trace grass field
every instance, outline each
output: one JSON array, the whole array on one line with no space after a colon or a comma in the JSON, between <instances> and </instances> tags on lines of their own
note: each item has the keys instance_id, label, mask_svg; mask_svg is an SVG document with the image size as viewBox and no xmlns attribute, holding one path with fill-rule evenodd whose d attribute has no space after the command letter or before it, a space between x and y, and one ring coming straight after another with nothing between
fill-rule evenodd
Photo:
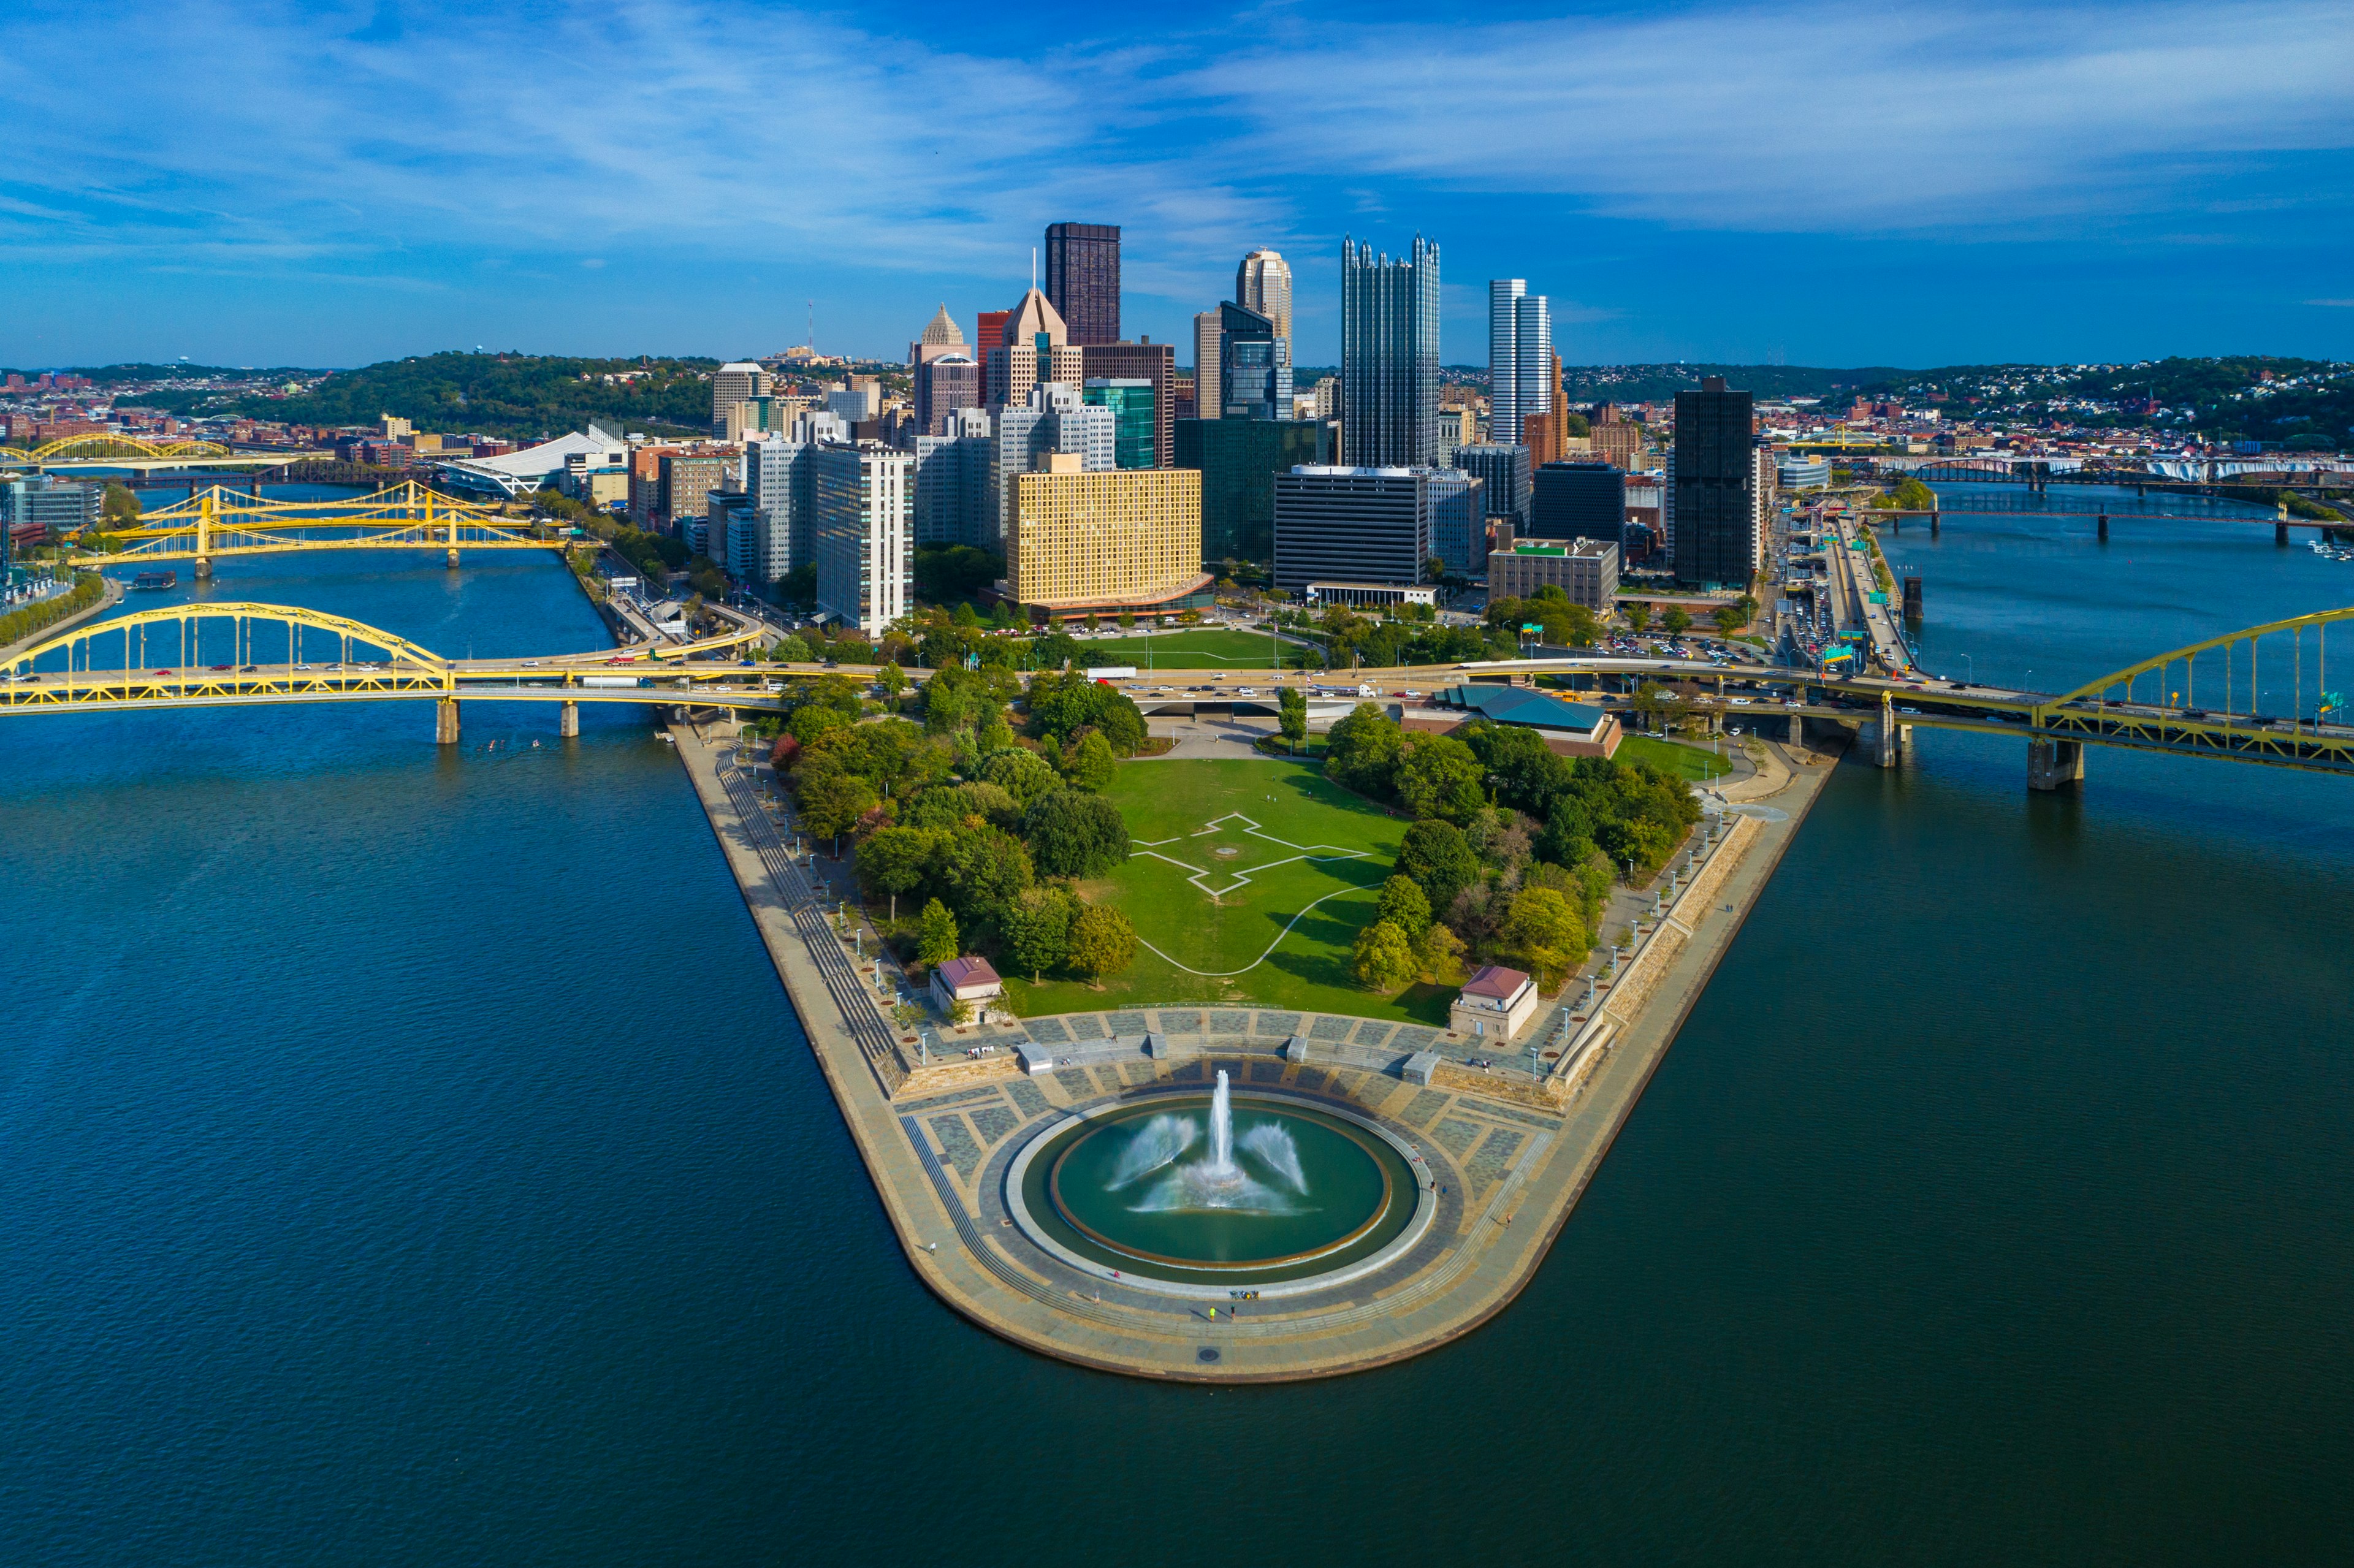
<instances>
[{"instance_id":1,"label":"grass field","mask_svg":"<svg viewBox=\"0 0 2354 1568\"><path fill-rule=\"evenodd\" d=\"M1704 781L1729 773L1732 766L1723 757L1712 754L1710 750L1679 742L1665 741L1643 736L1626 735L1615 757L1618 760L1647 763L1690 781Z\"/></svg>"},{"instance_id":2,"label":"grass field","mask_svg":"<svg viewBox=\"0 0 2354 1568\"><path fill-rule=\"evenodd\" d=\"M1267 634L1212 628L1147 636L1085 641L1081 644L1091 665L1129 664L1142 667L1260 669L1269 667L1271 640ZM1295 642L1273 643L1280 651L1287 667L1298 667L1304 651Z\"/></svg>"},{"instance_id":3,"label":"grass field","mask_svg":"<svg viewBox=\"0 0 2354 1568\"><path fill-rule=\"evenodd\" d=\"M1008 976L1009 1001L1023 1015L1166 1004L1239 1002L1444 1023L1450 990L1419 985L1394 998L1363 991L1348 975L1352 943L1373 912L1376 889L1390 873L1406 823L1328 782L1314 766L1271 758L1131 762L1121 765L1106 794L1122 811L1132 839L1131 859L1110 876L1082 888L1088 899L1115 905L1129 916L1142 942L1133 968L1097 991L1075 980L1037 985Z\"/></svg>"}]
</instances>

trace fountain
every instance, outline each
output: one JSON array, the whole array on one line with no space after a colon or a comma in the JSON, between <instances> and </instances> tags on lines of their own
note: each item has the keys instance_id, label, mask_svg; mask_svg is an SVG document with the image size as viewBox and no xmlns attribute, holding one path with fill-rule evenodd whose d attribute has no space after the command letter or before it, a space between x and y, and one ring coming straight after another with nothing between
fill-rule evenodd
<instances>
[{"instance_id":1,"label":"fountain","mask_svg":"<svg viewBox=\"0 0 2354 1568\"><path fill-rule=\"evenodd\" d=\"M1159 1171L1167 1172L1133 1206L1137 1213L1219 1210L1267 1213L1298 1213L1291 1194L1307 1195L1307 1181L1292 1137L1283 1126L1270 1122L1253 1127L1245 1147L1292 1192L1288 1193L1248 1171L1235 1160L1231 1088L1227 1073L1220 1069L1208 1111L1208 1157L1189 1165L1176 1163L1199 1138L1192 1118L1157 1115L1136 1135L1113 1174L1112 1189L1119 1190Z\"/></svg>"}]
</instances>

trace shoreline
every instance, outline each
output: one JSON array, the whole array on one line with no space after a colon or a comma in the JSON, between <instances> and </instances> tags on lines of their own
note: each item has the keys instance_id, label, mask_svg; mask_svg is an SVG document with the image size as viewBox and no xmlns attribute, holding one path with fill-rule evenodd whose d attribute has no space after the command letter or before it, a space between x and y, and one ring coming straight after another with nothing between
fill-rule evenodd
<instances>
[{"instance_id":1,"label":"shoreline","mask_svg":"<svg viewBox=\"0 0 2354 1568\"><path fill-rule=\"evenodd\" d=\"M9 664L21 655L19 651L39 645L105 612L122 602L127 593L121 583L101 572L102 592L99 601L68 616L0 650L0 665Z\"/></svg>"},{"instance_id":2,"label":"shoreline","mask_svg":"<svg viewBox=\"0 0 2354 1568\"><path fill-rule=\"evenodd\" d=\"M915 1061L822 918L775 832L719 743L675 723L668 731L910 1266L925 1287L966 1319L1028 1350L1102 1371L1159 1380L1219 1383L1292 1382L1368 1371L1430 1351L1471 1332L1507 1308L1535 1276L1836 766L1797 767L1771 795L1772 817L1741 811L1720 859L1691 887L1708 905L1696 914L1681 899L1670 922L1682 939L1629 959L1624 985L1657 953L1629 1017L1604 1022L1603 1005L1545 1084L1513 1084L1445 1061L1410 1079L1420 1026L1241 1005L1159 1007L1019 1020L1031 1070L1013 1052ZM1207 1081L1220 1068L1252 1090L1370 1118L1424 1155L1443 1195L1428 1235L1376 1276L1247 1306L1249 1315L1078 1274L1026 1243L1004 1202L1005 1175L1034 1139L1073 1114Z\"/></svg>"}]
</instances>

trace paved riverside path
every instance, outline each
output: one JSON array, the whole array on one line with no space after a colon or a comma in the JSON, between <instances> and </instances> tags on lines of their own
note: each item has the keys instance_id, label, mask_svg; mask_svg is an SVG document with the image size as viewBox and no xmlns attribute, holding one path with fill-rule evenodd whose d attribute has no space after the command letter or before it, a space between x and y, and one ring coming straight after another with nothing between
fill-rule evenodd
<instances>
[{"instance_id":1,"label":"paved riverside path","mask_svg":"<svg viewBox=\"0 0 2354 1568\"><path fill-rule=\"evenodd\" d=\"M1040 1352L1110 1372L1209 1383L1289 1381L1365 1370L1421 1352L1468 1332L1507 1306L1532 1276L1829 771L1806 769L1772 800L1781 820L1764 822L1654 986L1639 1017L1628 1022L1564 1103L1457 1072L1426 1087L1386 1072L1285 1059L1281 1049L1303 1015L1267 1009L1183 1007L1034 1021L1041 1043L1106 1040L1139 1026L1165 1037L1168 1054L1072 1053L1087 1060L1023 1077L1011 1056L909 1063L749 788L727 753L682 725L669 730L916 1275L949 1306L995 1333ZM1006 1170L1023 1147L1072 1113L1205 1087L1222 1067L1241 1090L1273 1094L1373 1119L1424 1158L1438 1187L1434 1219L1424 1237L1377 1273L1304 1294L1240 1304L1185 1298L1080 1272L1037 1248L1012 1221L1003 1198Z\"/></svg>"}]
</instances>

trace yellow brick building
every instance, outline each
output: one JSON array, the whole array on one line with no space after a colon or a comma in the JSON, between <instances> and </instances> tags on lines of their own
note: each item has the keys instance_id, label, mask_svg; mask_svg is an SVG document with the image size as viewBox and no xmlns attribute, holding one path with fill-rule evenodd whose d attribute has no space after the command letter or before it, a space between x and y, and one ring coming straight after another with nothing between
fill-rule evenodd
<instances>
[{"instance_id":1,"label":"yellow brick building","mask_svg":"<svg viewBox=\"0 0 2354 1568\"><path fill-rule=\"evenodd\" d=\"M1202 569L1201 473L1193 469L1141 469L1080 471L1076 454L1054 454L1049 471L1010 475L1013 524L1007 531L1008 596L1034 613L1049 617L1183 608L1198 597L1204 605L1212 577Z\"/></svg>"}]
</instances>

